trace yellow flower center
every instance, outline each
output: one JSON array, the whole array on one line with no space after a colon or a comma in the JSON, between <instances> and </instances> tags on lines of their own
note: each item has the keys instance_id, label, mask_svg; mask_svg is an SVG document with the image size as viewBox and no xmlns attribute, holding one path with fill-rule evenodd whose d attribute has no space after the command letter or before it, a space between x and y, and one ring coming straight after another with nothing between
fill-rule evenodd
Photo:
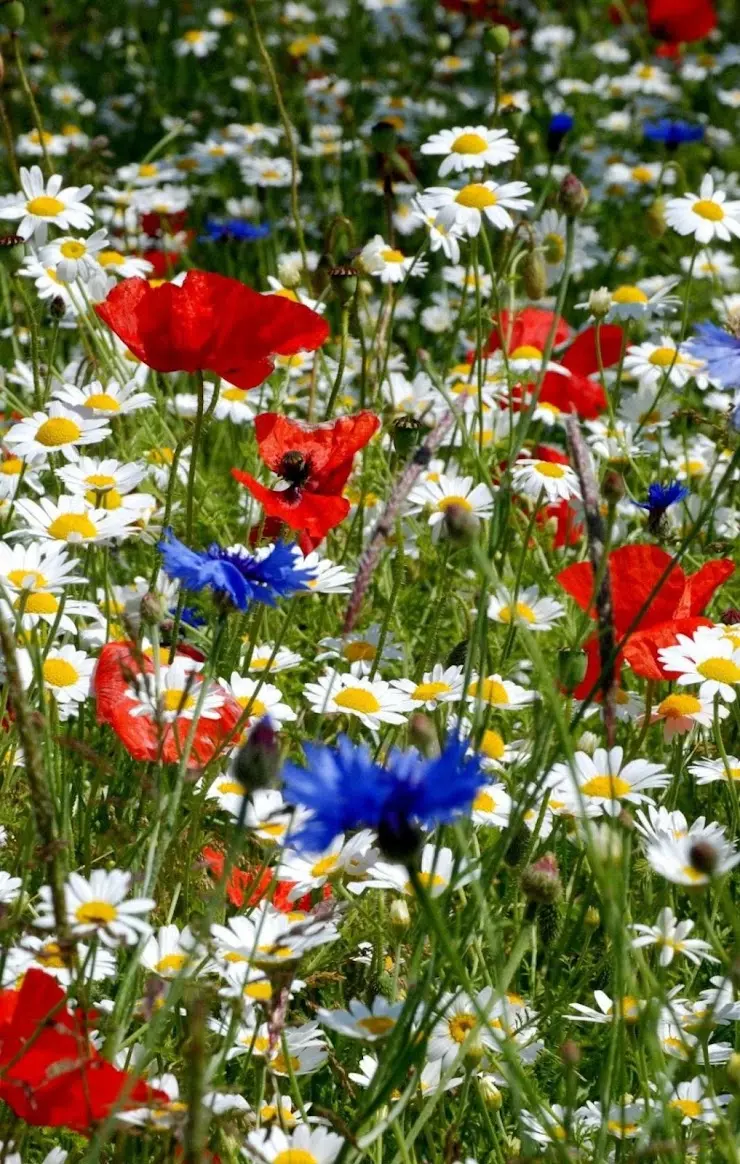
<instances>
[{"instance_id":1,"label":"yellow flower center","mask_svg":"<svg viewBox=\"0 0 740 1164\"><path fill-rule=\"evenodd\" d=\"M609 1120L607 1124L607 1129L613 1134L620 1136L631 1136L637 1133L638 1127L635 1123L622 1123L616 1120Z\"/></svg>"},{"instance_id":2,"label":"yellow flower center","mask_svg":"<svg viewBox=\"0 0 740 1164\"><path fill-rule=\"evenodd\" d=\"M278 1116L279 1109L281 1112L281 1121L285 1126L290 1127L294 1126L296 1122L295 1115L283 1106L280 1110L276 1105L266 1104L260 1108L259 1115L260 1123L264 1124L275 1120Z\"/></svg>"},{"instance_id":3,"label":"yellow flower center","mask_svg":"<svg viewBox=\"0 0 740 1164\"><path fill-rule=\"evenodd\" d=\"M51 196L43 195L29 200L26 204L26 210L28 214L39 217L54 217L60 214L65 208L65 204L57 198Z\"/></svg>"},{"instance_id":4,"label":"yellow flower center","mask_svg":"<svg viewBox=\"0 0 740 1164\"><path fill-rule=\"evenodd\" d=\"M537 622L536 616L532 608L522 602L517 602L516 607L515 616L530 624ZM499 612L499 620L507 624L512 621L512 613L510 605L505 605Z\"/></svg>"},{"instance_id":5,"label":"yellow flower center","mask_svg":"<svg viewBox=\"0 0 740 1164\"><path fill-rule=\"evenodd\" d=\"M372 692L360 687L348 687L334 696L334 701L337 706L353 711L369 714L377 713L381 707L380 702Z\"/></svg>"},{"instance_id":6,"label":"yellow flower center","mask_svg":"<svg viewBox=\"0 0 740 1164\"><path fill-rule=\"evenodd\" d=\"M687 1116L692 1119L699 1118L702 1113L702 1106L698 1101L687 1098L682 1099L676 1098L669 1103L670 1107L679 1111L683 1116Z\"/></svg>"},{"instance_id":7,"label":"yellow flower center","mask_svg":"<svg viewBox=\"0 0 740 1164\"><path fill-rule=\"evenodd\" d=\"M449 684L439 681L433 681L424 683L418 684L411 694L411 698L415 700L424 701L434 699L440 695L451 692L451 688Z\"/></svg>"},{"instance_id":8,"label":"yellow flower center","mask_svg":"<svg viewBox=\"0 0 740 1164\"><path fill-rule=\"evenodd\" d=\"M61 954L61 949L57 942L50 942L37 951L34 957L35 961L43 966L55 969L62 969L66 966Z\"/></svg>"},{"instance_id":9,"label":"yellow flower center","mask_svg":"<svg viewBox=\"0 0 740 1164\"><path fill-rule=\"evenodd\" d=\"M45 682L51 687L64 687L72 685L78 680L79 674L76 668L65 659L57 658L48 658L44 661L42 669Z\"/></svg>"},{"instance_id":10,"label":"yellow flower center","mask_svg":"<svg viewBox=\"0 0 740 1164\"><path fill-rule=\"evenodd\" d=\"M711 200L701 199L692 204L692 212L706 220L717 222L723 220L725 216L724 208L719 204Z\"/></svg>"},{"instance_id":11,"label":"yellow flower center","mask_svg":"<svg viewBox=\"0 0 740 1164\"><path fill-rule=\"evenodd\" d=\"M540 475L550 478L557 479L563 478L566 474L565 467L555 462L543 461L534 461L533 466Z\"/></svg>"},{"instance_id":12,"label":"yellow flower center","mask_svg":"<svg viewBox=\"0 0 740 1164\"><path fill-rule=\"evenodd\" d=\"M161 974L172 973L178 973L185 964L187 960L187 955L181 954L171 953L159 960L154 967L155 971Z\"/></svg>"},{"instance_id":13,"label":"yellow flower center","mask_svg":"<svg viewBox=\"0 0 740 1164\"><path fill-rule=\"evenodd\" d=\"M229 388L222 392L222 398L229 401L245 401L247 395L247 391L236 388Z\"/></svg>"},{"instance_id":14,"label":"yellow flower center","mask_svg":"<svg viewBox=\"0 0 740 1164\"><path fill-rule=\"evenodd\" d=\"M83 513L67 513L59 516L52 521L47 531L52 538L66 541L73 535L86 539L95 537L97 533L97 528L88 516Z\"/></svg>"},{"instance_id":15,"label":"yellow flower center","mask_svg":"<svg viewBox=\"0 0 740 1164\"><path fill-rule=\"evenodd\" d=\"M267 978L259 981L249 983L244 987L243 994L256 1001L265 1002L269 1001L272 996L272 988Z\"/></svg>"},{"instance_id":16,"label":"yellow flower center","mask_svg":"<svg viewBox=\"0 0 740 1164\"><path fill-rule=\"evenodd\" d=\"M75 910L75 918L80 924L107 925L118 917L118 910L113 904L100 900L93 900L82 904Z\"/></svg>"},{"instance_id":17,"label":"yellow flower center","mask_svg":"<svg viewBox=\"0 0 740 1164\"><path fill-rule=\"evenodd\" d=\"M279 838L286 832L287 826L285 823L277 822L265 822L259 825L259 830L271 837Z\"/></svg>"},{"instance_id":18,"label":"yellow flower center","mask_svg":"<svg viewBox=\"0 0 740 1164\"><path fill-rule=\"evenodd\" d=\"M660 704L658 708L658 713L667 718L678 718L687 715L693 714L701 710L701 703L699 699L694 696L686 694L672 694L664 699Z\"/></svg>"},{"instance_id":19,"label":"yellow flower center","mask_svg":"<svg viewBox=\"0 0 740 1164\"><path fill-rule=\"evenodd\" d=\"M201 42L204 35L202 31L193 29L194 30L187 30L184 34L183 39L189 44L197 44ZM140 173L142 168L151 168L156 174L156 167L140 167Z\"/></svg>"},{"instance_id":20,"label":"yellow flower center","mask_svg":"<svg viewBox=\"0 0 740 1164\"><path fill-rule=\"evenodd\" d=\"M46 585L46 579L44 575L34 569L17 568L10 571L7 576L8 581L12 586L20 588L39 588Z\"/></svg>"},{"instance_id":21,"label":"yellow flower center","mask_svg":"<svg viewBox=\"0 0 740 1164\"><path fill-rule=\"evenodd\" d=\"M651 181L653 177L652 171L646 166L642 165L638 165L632 169L632 173L631 175L634 181L641 183L646 183Z\"/></svg>"},{"instance_id":22,"label":"yellow flower center","mask_svg":"<svg viewBox=\"0 0 740 1164\"><path fill-rule=\"evenodd\" d=\"M29 135L29 140L35 144L40 144L42 140L47 145L51 143L53 139L53 134L47 131L43 131L40 135L37 129L33 129Z\"/></svg>"},{"instance_id":23,"label":"yellow flower center","mask_svg":"<svg viewBox=\"0 0 740 1164\"><path fill-rule=\"evenodd\" d=\"M264 944L257 947L257 952L261 954L268 954L271 958L284 959L292 958L294 956L292 948L284 945L278 945Z\"/></svg>"},{"instance_id":24,"label":"yellow flower center","mask_svg":"<svg viewBox=\"0 0 740 1164\"><path fill-rule=\"evenodd\" d=\"M475 1016L470 1013L462 1013L451 1018L448 1023L448 1029L450 1036L454 1042L461 1044L476 1024Z\"/></svg>"},{"instance_id":25,"label":"yellow flower center","mask_svg":"<svg viewBox=\"0 0 740 1164\"><path fill-rule=\"evenodd\" d=\"M564 259L566 247L565 241L561 235L553 232L547 234L543 240L543 246L545 258L550 265L554 265L559 263Z\"/></svg>"},{"instance_id":26,"label":"yellow flower center","mask_svg":"<svg viewBox=\"0 0 740 1164\"><path fill-rule=\"evenodd\" d=\"M150 163L142 163L138 169L138 173L141 178L152 178L156 176L158 172L158 168L156 164ZM196 33L196 40L200 37L201 33ZM185 39L188 39L189 34L185 33Z\"/></svg>"},{"instance_id":27,"label":"yellow flower center","mask_svg":"<svg viewBox=\"0 0 740 1164\"><path fill-rule=\"evenodd\" d=\"M505 751L505 742L499 733L493 729L488 729L484 731L479 750L490 759L500 760L504 757Z\"/></svg>"},{"instance_id":28,"label":"yellow flower center","mask_svg":"<svg viewBox=\"0 0 740 1164\"><path fill-rule=\"evenodd\" d=\"M114 250L103 250L98 253L97 257L98 261L103 267L114 266L119 266L125 263L125 256Z\"/></svg>"},{"instance_id":29,"label":"yellow flower center","mask_svg":"<svg viewBox=\"0 0 740 1164\"><path fill-rule=\"evenodd\" d=\"M273 1164L310 1164L317 1164L316 1157L306 1150L292 1148L277 1154L273 1159ZM282 1052L270 1061L270 1070L283 1075L288 1075L291 1070L294 1074L300 1067L300 1059L293 1056L287 1062Z\"/></svg>"},{"instance_id":30,"label":"yellow flower center","mask_svg":"<svg viewBox=\"0 0 740 1164\"><path fill-rule=\"evenodd\" d=\"M59 607L59 602L55 595L49 592L41 591L27 594L25 604L20 596L16 600L13 607L19 611L23 605L24 612L28 614L47 615L55 614Z\"/></svg>"},{"instance_id":31,"label":"yellow flower center","mask_svg":"<svg viewBox=\"0 0 740 1164\"><path fill-rule=\"evenodd\" d=\"M76 240L67 240L60 245L60 252L64 258L69 259L76 260L82 257L86 252L86 248L84 244Z\"/></svg>"},{"instance_id":32,"label":"yellow flower center","mask_svg":"<svg viewBox=\"0 0 740 1164\"><path fill-rule=\"evenodd\" d=\"M338 859L335 853L320 859L311 867L311 874L316 877L327 876L337 869Z\"/></svg>"},{"instance_id":33,"label":"yellow flower center","mask_svg":"<svg viewBox=\"0 0 740 1164\"><path fill-rule=\"evenodd\" d=\"M697 666L697 671L703 678L716 681L720 683L735 684L740 682L740 667L730 659L715 657L704 661Z\"/></svg>"},{"instance_id":34,"label":"yellow flower center","mask_svg":"<svg viewBox=\"0 0 740 1164\"><path fill-rule=\"evenodd\" d=\"M115 487L115 477L103 474L91 474L85 478L85 483L90 486L92 490L103 491Z\"/></svg>"},{"instance_id":35,"label":"yellow flower center","mask_svg":"<svg viewBox=\"0 0 740 1164\"><path fill-rule=\"evenodd\" d=\"M469 686L467 694L494 705L505 705L509 703L509 697L503 684L499 681L489 678L485 678L474 682Z\"/></svg>"},{"instance_id":36,"label":"yellow flower center","mask_svg":"<svg viewBox=\"0 0 740 1164\"><path fill-rule=\"evenodd\" d=\"M0 475L7 476L13 476L20 475L23 465L22 459L17 457L11 457L3 461L0 461Z\"/></svg>"},{"instance_id":37,"label":"yellow flower center","mask_svg":"<svg viewBox=\"0 0 740 1164\"><path fill-rule=\"evenodd\" d=\"M458 136L453 142L451 148L454 153L465 155L477 155L485 152L488 148L488 144L482 136L476 133L465 133Z\"/></svg>"},{"instance_id":38,"label":"yellow flower center","mask_svg":"<svg viewBox=\"0 0 740 1164\"><path fill-rule=\"evenodd\" d=\"M456 506L468 512L472 512L473 507L467 499L459 495L450 495L440 500L437 504L437 511L445 512L451 507Z\"/></svg>"},{"instance_id":39,"label":"yellow flower center","mask_svg":"<svg viewBox=\"0 0 740 1164\"><path fill-rule=\"evenodd\" d=\"M681 355L676 349L667 347L659 347L654 350L649 357L649 363L662 368L671 367L674 363L678 364L683 362Z\"/></svg>"},{"instance_id":40,"label":"yellow flower center","mask_svg":"<svg viewBox=\"0 0 740 1164\"><path fill-rule=\"evenodd\" d=\"M629 782L618 776L608 775L600 775L593 777L580 787L580 791L584 796L617 799L629 793L631 789Z\"/></svg>"},{"instance_id":41,"label":"yellow flower center","mask_svg":"<svg viewBox=\"0 0 740 1164\"><path fill-rule=\"evenodd\" d=\"M395 1027L395 1020L388 1016L381 1015L379 1016L369 1016L358 1021L357 1026L372 1035L377 1037L385 1035Z\"/></svg>"},{"instance_id":42,"label":"yellow flower center","mask_svg":"<svg viewBox=\"0 0 740 1164\"><path fill-rule=\"evenodd\" d=\"M173 449L163 445L162 447L150 450L146 454L147 458L152 464L163 465L172 465L174 456Z\"/></svg>"},{"instance_id":43,"label":"yellow flower center","mask_svg":"<svg viewBox=\"0 0 740 1164\"><path fill-rule=\"evenodd\" d=\"M482 791L476 796L473 803L473 810L485 813L490 813L495 811L497 806L494 798L488 792Z\"/></svg>"},{"instance_id":44,"label":"yellow flower center","mask_svg":"<svg viewBox=\"0 0 740 1164\"><path fill-rule=\"evenodd\" d=\"M194 699L192 695L185 693L184 689L168 688L162 694L162 701L164 708L167 712L182 712L192 707L194 703Z\"/></svg>"},{"instance_id":45,"label":"yellow flower center","mask_svg":"<svg viewBox=\"0 0 740 1164\"><path fill-rule=\"evenodd\" d=\"M688 1058L688 1048L684 1041L675 1036L669 1036L663 1039L663 1044L665 1048L675 1051L683 1058Z\"/></svg>"},{"instance_id":46,"label":"yellow flower center","mask_svg":"<svg viewBox=\"0 0 740 1164\"><path fill-rule=\"evenodd\" d=\"M639 420L641 425L652 425L661 421L661 414L659 410L654 410L641 414Z\"/></svg>"},{"instance_id":47,"label":"yellow flower center","mask_svg":"<svg viewBox=\"0 0 740 1164\"><path fill-rule=\"evenodd\" d=\"M253 699L248 696L242 696L237 699L237 702L244 710L251 701L250 712L250 717L256 717L261 718L265 716L267 712L266 706L260 699Z\"/></svg>"},{"instance_id":48,"label":"yellow flower center","mask_svg":"<svg viewBox=\"0 0 740 1164\"><path fill-rule=\"evenodd\" d=\"M402 252L394 248L385 248L379 253L386 263L399 263L403 262L405 257Z\"/></svg>"},{"instance_id":49,"label":"yellow flower center","mask_svg":"<svg viewBox=\"0 0 740 1164\"><path fill-rule=\"evenodd\" d=\"M85 495L86 500L91 504L108 511L115 510L121 507L122 503L122 495L117 489L113 488L101 494L99 491L93 490L87 491Z\"/></svg>"},{"instance_id":50,"label":"yellow flower center","mask_svg":"<svg viewBox=\"0 0 740 1164\"><path fill-rule=\"evenodd\" d=\"M87 397L84 403L85 408L94 409L106 412L116 412L120 411L121 405L113 396L107 393L96 393Z\"/></svg>"},{"instance_id":51,"label":"yellow flower center","mask_svg":"<svg viewBox=\"0 0 740 1164\"><path fill-rule=\"evenodd\" d=\"M648 297L645 292L635 285L621 285L613 291L611 297L613 301L618 304L644 304L648 302Z\"/></svg>"},{"instance_id":52,"label":"yellow flower center","mask_svg":"<svg viewBox=\"0 0 740 1164\"><path fill-rule=\"evenodd\" d=\"M498 200L496 194L483 184L479 183L473 183L465 186L458 192L454 201L464 207L481 210L495 205Z\"/></svg>"},{"instance_id":53,"label":"yellow flower center","mask_svg":"<svg viewBox=\"0 0 740 1164\"><path fill-rule=\"evenodd\" d=\"M243 795L245 790L243 786L238 781L225 781L218 783L217 790L220 794L225 795L231 794L236 795Z\"/></svg>"},{"instance_id":54,"label":"yellow flower center","mask_svg":"<svg viewBox=\"0 0 740 1164\"><path fill-rule=\"evenodd\" d=\"M42 423L36 433L36 440L43 445L50 448L59 447L73 442L79 439L82 431L79 425L74 421L65 417L56 417L49 419Z\"/></svg>"},{"instance_id":55,"label":"yellow flower center","mask_svg":"<svg viewBox=\"0 0 740 1164\"><path fill-rule=\"evenodd\" d=\"M424 889L440 888L446 885L445 879L439 874L435 874L425 871L419 871L418 876L419 882ZM406 892L411 893L413 890L412 882L408 881L405 886Z\"/></svg>"},{"instance_id":56,"label":"yellow flower center","mask_svg":"<svg viewBox=\"0 0 740 1164\"><path fill-rule=\"evenodd\" d=\"M347 643L342 649L342 655L348 662L367 661L372 661L376 658L377 649L372 643L362 641Z\"/></svg>"}]
</instances>

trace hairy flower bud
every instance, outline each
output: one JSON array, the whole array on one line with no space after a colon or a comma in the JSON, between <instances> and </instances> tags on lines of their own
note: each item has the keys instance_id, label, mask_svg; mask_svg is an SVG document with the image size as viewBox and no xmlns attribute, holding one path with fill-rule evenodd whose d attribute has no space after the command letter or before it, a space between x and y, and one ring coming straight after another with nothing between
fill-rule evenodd
<instances>
[{"instance_id":1,"label":"hairy flower bud","mask_svg":"<svg viewBox=\"0 0 740 1164\"><path fill-rule=\"evenodd\" d=\"M584 916L584 924L591 929L595 929L599 927L601 923L601 920L599 911L595 906L590 906L587 910Z\"/></svg>"},{"instance_id":2,"label":"hairy flower bud","mask_svg":"<svg viewBox=\"0 0 740 1164\"><path fill-rule=\"evenodd\" d=\"M259 788L275 787L279 760L279 752L276 733L268 718L263 718L257 722L251 730L246 741L238 751L233 764L233 774L248 794Z\"/></svg>"},{"instance_id":3,"label":"hairy flower bud","mask_svg":"<svg viewBox=\"0 0 740 1164\"><path fill-rule=\"evenodd\" d=\"M657 198L647 209L645 213L645 223L648 234L655 239L661 238L667 232L667 225L665 217L665 200L661 198Z\"/></svg>"},{"instance_id":4,"label":"hairy flower bud","mask_svg":"<svg viewBox=\"0 0 740 1164\"><path fill-rule=\"evenodd\" d=\"M389 910L389 918L391 926L395 934L400 937L404 933L410 928L411 922L409 910L406 901L402 898L397 898L391 904Z\"/></svg>"},{"instance_id":5,"label":"hairy flower bud","mask_svg":"<svg viewBox=\"0 0 740 1164\"><path fill-rule=\"evenodd\" d=\"M481 1097L486 1106L495 1113L501 1109L503 1102L503 1097L501 1092L493 1080L490 1076L480 1076L478 1080L478 1085Z\"/></svg>"},{"instance_id":6,"label":"hairy flower bud","mask_svg":"<svg viewBox=\"0 0 740 1164\"><path fill-rule=\"evenodd\" d=\"M740 1053L734 1052L730 1057L727 1063L726 1072L730 1083L734 1089L740 1089Z\"/></svg>"},{"instance_id":7,"label":"hairy flower bud","mask_svg":"<svg viewBox=\"0 0 740 1164\"><path fill-rule=\"evenodd\" d=\"M444 516L444 527L447 537L454 543L462 545L469 544L477 539L480 526L480 522L477 516L470 510L459 504L451 504L446 508Z\"/></svg>"},{"instance_id":8,"label":"hairy flower bud","mask_svg":"<svg viewBox=\"0 0 740 1164\"><path fill-rule=\"evenodd\" d=\"M613 469L608 469L604 476L602 486L602 492L604 497L607 502L615 504L624 498L626 491L626 487L624 479L621 473Z\"/></svg>"},{"instance_id":9,"label":"hairy flower bud","mask_svg":"<svg viewBox=\"0 0 740 1164\"><path fill-rule=\"evenodd\" d=\"M562 180L558 194L558 203L561 210L569 217L579 217L583 212L588 202L589 196L587 189L575 174L570 173Z\"/></svg>"},{"instance_id":10,"label":"hairy flower bud","mask_svg":"<svg viewBox=\"0 0 740 1164\"><path fill-rule=\"evenodd\" d=\"M578 750L591 755L595 752L596 748L600 746L601 742L598 736L594 733L586 730L579 739L577 744Z\"/></svg>"},{"instance_id":11,"label":"hairy flower bud","mask_svg":"<svg viewBox=\"0 0 740 1164\"><path fill-rule=\"evenodd\" d=\"M538 250L532 249L527 254L523 262L521 270L523 283L526 293L531 300L540 300L547 292L547 274L543 257Z\"/></svg>"},{"instance_id":12,"label":"hairy flower bud","mask_svg":"<svg viewBox=\"0 0 740 1164\"><path fill-rule=\"evenodd\" d=\"M552 904L559 900L562 893L562 886L557 859L554 853L548 851L544 856L523 870L521 876L522 889L529 900L538 904Z\"/></svg>"},{"instance_id":13,"label":"hairy flower bud","mask_svg":"<svg viewBox=\"0 0 740 1164\"><path fill-rule=\"evenodd\" d=\"M409 742L423 755L428 758L439 755L439 746L437 734L434 724L430 717L418 711L410 717L408 726L409 736Z\"/></svg>"},{"instance_id":14,"label":"hairy flower bud","mask_svg":"<svg viewBox=\"0 0 740 1164\"><path fill-rule=\"evenodd\" d=\"M560 1054L562 1062L568 1066L578 1066L582 1057L580 1047L572 1040L567 1040L560 1046Z\"/></svg>"},{"instance_id":15,"label":"hairy flower bud","mask_svg":"<svg viewBox=\"0 0 740 1164\"><path fill-rule=\"evenodd\" d=\"M504 53L510 45L511 37L510 31L507 26L500 24L496 24L489 26L485 31L484 40L485 47L491 52L498 56Z\"/></svg>"}]
</instances>

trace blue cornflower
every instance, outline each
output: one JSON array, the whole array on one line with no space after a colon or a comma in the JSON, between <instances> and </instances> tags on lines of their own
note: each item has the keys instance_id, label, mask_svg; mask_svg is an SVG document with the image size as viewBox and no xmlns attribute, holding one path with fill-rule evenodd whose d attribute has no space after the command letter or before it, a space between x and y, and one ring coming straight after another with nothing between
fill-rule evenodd
<instances>
[{"instance_id":1,"label":"blue cornflower","mask_svg":"<svg viewBox=\"0 0 740 1164\"><path fill-rule=\"evenodd\" d=\"M574 122L573 116L565 112L561 112L553 115L549 123L547 133L547 148L552 153L556 153L567 133L573 128Z\"/></svg>"},{"instance_id":2,"label":"blue cornflower","mask_svg":"<svg viewBox=\"0 0 740 1164\"><path fill-rule=\"evenodd\" d=\"M410 858L419 844L418 828L448 822L472 804L477 790L486 778L481 768L480 757L470 751L469 742L452 734L438 758L425 759L414 749L404 752L392 748L384 767L375 762L364 745L355 745L345 736L340 736L335 748L306 744L307 769L288 762L283 769L284 795L287 801L310 810L312 815L291 839L302 851L315 852L324 850L339 833L360 828L371 828L377 832L380 846L387 856L397 860Z\"/></svg>"},{"instance_id":3,"label":"blue cornflower","mask_svg":"<svg viewBox=\"0 0 740 1164\"><path fill-rule=\"evenodd\" d=\"M740 388L740 337L712 323L703 323L696 328L694 337L689 341L688 348L692 356L706 362L706 374L725 388Z\"/></svg>"},{"instance_id":4,"label":"blue cornflower","mask_svg":"<svg viewBox=\"0 0 740 1164\"><path fill-rule=\"evenodd\" d=\"M705 127L680 120L675 120L668 118L663 118L655 122L646 122L643 127L643 133L645 138L651 141L662 142L670 149L675 149L681 144L703 140Z\"/></svg>"},{"instance_id":5,"label":"blue cornflower","mask_svg":"<svg viewBox=\"0 0 740 1164\"><path fill-rule=\"evenodd\" d=\"M270 224L255 224L236 218L220 221L208 218L204 224L205 234L201 237L201 241L219 241L230 240L251 242L270 237Z\"/></svg>"},{"instance_id":6,"label":"blue cornflower","mask_svg":"<svg viewBox=\"0 0 740 1164\"><path fill-rule=\"evenodd\" d=\"M634 502L638 507L648 511L651 516L661 517L669 507L682 501L688 496L689 490L678 481L674 481L665 486L659 483L652 483L648 489L648 498L646 502Z\"/></svg>"},{"instance_id":7,"label":"blue cornflower","mask_svg":"<svg viewBox=\"0 0 740 1164\"><path fill-rule=\"evenodd\" d=\"M233 606L242 611L253 601L274 605L277 597L285 597L298 590L307 589L312 573L296 569L293 550L287 545L279 540L271 550L261 556L250 555L244 548L224 549L214 543L205 551L194 551L180 542L168 527L158 547L162 553L164 571L171 577L179 580L186 589L197 592L207 588L227 597Z\"/></svg>"}]
</instances>

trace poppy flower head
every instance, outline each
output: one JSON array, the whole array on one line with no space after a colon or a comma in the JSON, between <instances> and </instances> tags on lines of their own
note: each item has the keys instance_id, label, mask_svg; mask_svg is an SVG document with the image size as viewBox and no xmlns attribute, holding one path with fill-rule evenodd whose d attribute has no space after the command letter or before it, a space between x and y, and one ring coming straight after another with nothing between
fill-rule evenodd
<instances>
[{"instance_id":1,"label":"poppy flower head","mask_svg":"<svg viewBox=\"0 0 740 1164\"><path fill-rule=\"evenodd\" d=\"M717 14L711 0L648 0L647 7L648 22L651 34L658 39L674 44L699 40L707 36L717 26Z\"/></svg>"}]
</instances>

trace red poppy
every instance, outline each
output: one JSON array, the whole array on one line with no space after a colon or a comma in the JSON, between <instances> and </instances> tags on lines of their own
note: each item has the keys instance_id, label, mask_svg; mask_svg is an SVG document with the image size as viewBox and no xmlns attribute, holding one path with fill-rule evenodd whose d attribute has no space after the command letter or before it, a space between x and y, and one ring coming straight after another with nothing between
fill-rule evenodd
<instances>
[{"instance_id":1,"label":"red poppy","mask_svg":"<svg viewBox=\"0 0 740 1164\"><path fill-rule=\"evenodd\" d=\"M648 22L651 34L658 39L674 44L697 41L706 37L717 25L717 15L711 0L647 0L647 10Z\"/></svg>"},{"instance_id":2,"label":"red poppy","mask_svg":"<svg viewBox=\"0 0 740 1164\"><path fill-rule=\"evenodd\" d=\"M68 1010L64 991L54 978L34 967L25 974L20 990L0 990L0 1096L18 1117L35 1126L65 1127L86 1134L113 1111L166 1101L168 1096L103 1059L89 1038L87 1027L88 1017Z\"/></svg>"},{"instance_id":3,"label":"red poppy","mask_svg":"<svg viewBox=\"0 0 740 1164\"><path fill-rule=\"evenodd\" d=\"M254 424L260 456L268 467L288 482L288 487L282 490L268 488L244 471L232 469L232 474L263 506L268 518L278 519L287 525L306 534L316 543L345 518L351 503L341 495L351 471L354 455L367 444L379 427L379 417L366 411L323 424L311 425L291 420L274 413L257 415Z\"/></svg>"},{"instance_id":4,"label":"red poppy","mask_svg":"<svg viewBox=\"0 0 740 1164\"><path fill-rule=\"evenodd\" d=\"M145 279L133 278L121 281L95 310L140 361L159 372L210 370L241 389L256 387L272 373L275 355L290 356L302 350L316 350L330 333L327 323L314 311L281 295L262 295L238 281L210 272L189 271L181 287L169 282L153 288Z\"/></svg>"},{"instance_id":5,"label":"red poppy","mask_svg":"<svg viewBox=\"0 0 740 1164\"><path fill-rule=\"evenodd\" d=\"M289 913L297 910L310 911L313 903L310 892L291 902L289 896L296 883L288 880L278 881L271 890L275 870L264 869L259 880L255 885L255 872L233 867L227 886L227 898L237 908L242 908L246 902L250 906L255 906L268 895L272 905L282 912ZM224 866L224 855L222 851L206 846L202 851L201 856L209 871L216 880L223 876ZM331 896L330 886L324 886L324 897Z\"/></svg>"},{"instance_id":6,"label":"red poppy","mask_svg":"<svg viewBox=\"0 0 740 1164\"><path fill-rule=\"evenodd\" d=\"M178 764L194 721L186 712L197 704L201 682L196 672L192 673L193 683L189 688L176 692L174 688L164 691L164 700L176 700L171 710L177 713L174 719L158 722L155 708L147 700L137 698L137 684L143 675L153 675L155 668L150 658L137 654L132 642L115 642L104 645L95 668L93 683L98 722L109 724L134 759ZM242 712L240 705L219 686L215 685L209 691L214 697L198 718L188 762L188 768L198 768L207 763L218 749L230 740ZM174 658L192 658L185 652L178 652Z\"/></svg>"},{"instance_id":7,"label":"red poppy","mask_svg":"<svg viewBox=\"0 0 740 1164\"><path fill-rule=\"evenodd\" d=\"M487 21L505 24L512 27L519 27L516 23L502 12L503 0L441 0L442 7L450 11L461 13L473 21Z\"/></svg>"},{"instance_id":8,"label":"red poppy","mask_svg":"<svg viewBox=\"0 0 740 1164\"><path fill-rule=\"evenodd\" d=\"M626 661L637 675L655 680L668 678L658 660L658 649L675 644L678 634L691 635L698 626L711 625L711 621L700 616L717 589L734 572L734 565L728 558L708 561L695 574L687 576L680 566L674 564L654 595L653 591L672 561L671 555L657 546L645 545L627 545L612 551L608 557L615 632L619 642L636 623L621 652L619 663ZM592 565L585 561L567 567L557 575L558 582L583 610L594 619L593 598L594 573ZM597 639L593 637L586 645L588 668L585 678L575 693L579 699L589 693L597 680L600 668Z\"/></svg>"},{"instance_id":9,"label":"red poppy","mask_svg":"<svg viewBox=\"0 0 740 1164\"><path fill-rule=\"evenodd\" d=\"M553 357L553 361L560 365L564 371L549 371L545 374L539 399L541 404L549 404L563 412L575 411L584 419L593 419L607 406L601 384L590 378L599 372L599 353L596 340L597 328L589 328L575 337L565 352ZM509 358L525 357L536 359L544 352L551 329L555 323L553 347L558 347L570 338L572 332L566 321L546 310L529 307L515 315L510 322L508 312L502 313L489 338L488 351L493 353L505 345ZM602 367L608 368L620 360L624 333L617 325L602 325L599 331L599 345Z\"/></svg>"}]
</instances>

